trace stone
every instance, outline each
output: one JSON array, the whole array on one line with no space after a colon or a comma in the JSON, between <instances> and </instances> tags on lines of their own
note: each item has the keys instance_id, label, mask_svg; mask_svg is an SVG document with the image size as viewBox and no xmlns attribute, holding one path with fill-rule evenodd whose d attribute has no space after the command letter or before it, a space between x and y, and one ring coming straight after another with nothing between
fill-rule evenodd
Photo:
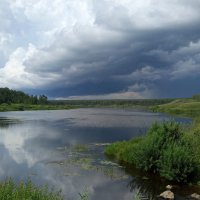
<instances>
[{"instance_id":1,"label":"stone","mask_svg":"<svg viewBox=\"0 0 200 200\"><path fill-rule=\"evenodd\" d=\"M170 190L174 187L171 185L167 185L166 188L168 190Z\"/></svg>"},{"instance_id":2,"label":"stone","mask_svg":"<svg viewBox=\"0 0 200 200\"><path fill-rule=\"evenodd\" d=\"M162 193L160 195L161 198L172 200L174 199L174 193L168 190L166 191L165 191Z\"/></svg>"},{"instance_id":3,"label":"stone","mask_svg":"<svg viewBox=\"0 0 200 200\"><path fill-rule=\"evenodd\" d=\"M189 196L193 199L200 200L200 195L196 193L193 193L193 194Z\"/></svg>"}]
</instances>

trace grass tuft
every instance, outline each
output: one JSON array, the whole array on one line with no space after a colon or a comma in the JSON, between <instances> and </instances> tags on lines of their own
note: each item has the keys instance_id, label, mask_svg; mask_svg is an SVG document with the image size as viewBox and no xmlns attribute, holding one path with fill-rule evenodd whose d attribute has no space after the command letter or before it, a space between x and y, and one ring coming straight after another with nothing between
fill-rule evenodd
<instances>
[{"instance_id":1,"label":"grass tuft","mask_svg":"<svg viewBox=\"0 0 200 200\"><path fill-rule=\"evenodd\" d=\"M64 199L61 194L61 191L56 192L52 190L49 190L47 186L39 187L36 186L29 180L26 182L21 181L19 184L17 184L11 179L7 179L7 180L0 184L0 199L5 200L64 200Z\"/></svg>"}]
</instances>

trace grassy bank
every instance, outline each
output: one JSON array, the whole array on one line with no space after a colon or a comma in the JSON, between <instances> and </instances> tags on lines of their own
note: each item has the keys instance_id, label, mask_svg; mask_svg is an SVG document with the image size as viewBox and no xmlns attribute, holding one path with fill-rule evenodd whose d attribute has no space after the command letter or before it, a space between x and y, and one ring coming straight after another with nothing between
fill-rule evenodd
<instances>
[{"instance_id":1,"label":"grassy bank","mask_svg":"<svg viewBox=\"0 0 200 200\"><path fill-rule=\"evenodd\" d=\"M191 132L200 132L200 99L192 98L188 99L181 99L175 100L169 103L161 105L154 106L150 107L151 110L155 112L159 112L168 113L177 116L183 116L192 118L194 122L192 129L191 127Z\"/></svg>"},{"instance_id":2,"label":"grassy bank","mask_svg":"<svg viewBox=\"0 0 200 200\"><path fill-rule=\"evenodd\" d=\"M151 110L158 112L164 112L177 115L182 116L192 117L195 122L191 128L185 129L181 125L174 122L168 122L156 124L152 125L148 132L146 136L135 139L125 142L124 141L115 143L109 146L105 149L105 153L109 156L115 159L119 162L130 164L145 171L150 171L159 174L160 176L172 181L181 182L185 182L196 181L200 180L200 133L200 104L197 100L191 99L183 99L179 100L176 100L167 104L152 107Z\"/></svg>"},{"instance_id":3,"label":"grassy bank","mask_svg":"<svg viewBox=\"0 0 200 200\"><path fill-rule=\"evenodd\" d=\"M49 105L51 104L43 105L39 105L23 104L1 104L0 107L0 112L13 111L24 111L28 110L26 111L37 110L56 110L71 109L80 108L79 106L61 105Z\"/></svg>"},{"instance_id":4,"label":"grassy bank","mask_svg":"<svg viewBox=\"0 0 200 200\"><path fill-rule=\"evenodd\" d=\"M169 113L175 115L190 117L195 118L195 119L200 117L200 100L196 100L191 98L192 99L178 99L168 103L167 104L159 105L151 107L152 110L156 112L162 112Z\"/></svg>"},{"instance_id":5,"label":"grassy bank","mask_svg":"<svg viewBox=\"0 0 200 200\"><path fill-rule=\"evenodd\" d=\"M64 200L64 199L61 194L61 192L57 192L50 190L49 190L47 186L42 187L38 187L36 186L29 180L26 182L21 182L18 184L17 184L11 179L9 179L1 183L0 184L0 199L7 200L21 200L25 199L30 200Z\"/></svg>"}]
</instances>

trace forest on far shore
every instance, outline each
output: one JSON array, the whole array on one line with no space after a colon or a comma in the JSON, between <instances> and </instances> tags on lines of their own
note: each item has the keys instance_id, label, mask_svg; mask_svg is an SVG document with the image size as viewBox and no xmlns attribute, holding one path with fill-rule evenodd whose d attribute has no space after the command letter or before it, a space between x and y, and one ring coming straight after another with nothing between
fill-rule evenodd
<instances>
[{"instance_id":1,"label":"forest on far shore","mask_svg":"<svg viewBox=\"0 0 200 200\"><path fill-rule=\"evenodd\" d=\"M30 104L35 105L40 104L46 104L48 103L48 99L47 96L43 95L38 95L40 96L34 95L29 95L21 91L18 91L7 88L0 88L0 104Z\"/></svg>"}]
</instances>

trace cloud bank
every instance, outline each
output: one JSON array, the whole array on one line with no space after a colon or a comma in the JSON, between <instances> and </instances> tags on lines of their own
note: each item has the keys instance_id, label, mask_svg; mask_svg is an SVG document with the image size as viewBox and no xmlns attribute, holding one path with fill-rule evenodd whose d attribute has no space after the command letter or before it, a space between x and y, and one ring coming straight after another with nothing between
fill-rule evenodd
<instances>
[{"instance_id":1,"label":"cloud bank","mask_svg":"<svg viewBox=\"0 0 200 200\"><path fill-rule=\"evenodd\" d=\"M0 87L8 87L25 90L33 93L44 92L51 97L86 98L143 98L185 96L200 92L199 86L200 83L200 2L196 0L168 0L164 1L154 0L83 0L56 0L50 3L46 0L35 1L31 0L3 0L0 10Z\"/></svg>"}]
</instances>

